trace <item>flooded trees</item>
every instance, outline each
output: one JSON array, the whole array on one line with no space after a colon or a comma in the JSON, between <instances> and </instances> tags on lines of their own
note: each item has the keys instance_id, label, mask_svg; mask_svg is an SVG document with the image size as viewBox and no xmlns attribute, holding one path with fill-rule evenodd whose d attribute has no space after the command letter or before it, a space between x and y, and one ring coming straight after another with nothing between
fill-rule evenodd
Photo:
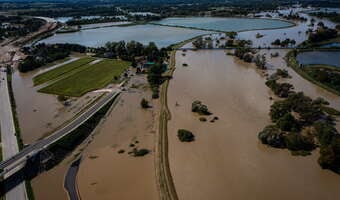
<instances>
[{"instance_id":1,"label":"flooded trees","mask_svg":"<svg viewBox=\"0 0 340 200\"><path fill-rule=\"evenodd\" d=\"M209 108L205 105L201 103L203 102L199 101L197 101L197 100L193 102L192 105L192 112L195 112L201 115L209 115L212 113L207 109Z\"/></svg>"},{"instance_id":2,"label":"flooded trees","mask_svg":"<svg viewBox=\"0 0 340 200\"><path fill-rule=\"evenodd\" d=\"M189 131L184 129L179 129L177 135L180 141L183 142L190 142L194 141L195 137L192 132Z\"/></svg>"},{"instance_id":3,"label":"flooded trees","mask_svg":"<svg viewBox=\"0 0 340 200\"><path fill-rule=\"evenodd\" d=\"M141 103L140 103L142 108L146 109L150 107L149 103L144 97L141 101Z\"/></svg>"}]
</instances>

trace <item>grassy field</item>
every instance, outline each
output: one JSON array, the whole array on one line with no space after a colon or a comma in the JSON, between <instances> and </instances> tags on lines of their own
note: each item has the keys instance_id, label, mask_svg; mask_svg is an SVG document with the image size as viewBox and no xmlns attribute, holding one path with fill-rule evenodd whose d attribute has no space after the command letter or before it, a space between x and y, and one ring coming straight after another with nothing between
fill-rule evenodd
<instances>
[{"instance_id":1,"label":"grassy field","mask_svg":"<svg viewBox=\"0 0 340 200\"><path fill-rule=\"evenodd\" d=\"M38 75L33 78L33 82L35 86L38 85L39 85L52 80L70 72L91 62L95 60L95 58L89 57L85 57L83 58L82 58L73 62L69 63L57 68Z\"/></svg>"},{"instance_id":2,"label":"grassy field","mask_svg":"<svg viewBox=\"0 0 340 200\"><path fill-rule=\"evenodd\" d=\"M130 64L129 62L109 59L104 59L104 60L92 65L88 64L84 65L78 72L64 78L55 82L50 85L39 90L41 92L52 94L60 95L73 96L78 97L90 91L102 88L106 86L107 84L116 82L114 77L119 77L120 75Z\"/></svg>"}]
</instances>

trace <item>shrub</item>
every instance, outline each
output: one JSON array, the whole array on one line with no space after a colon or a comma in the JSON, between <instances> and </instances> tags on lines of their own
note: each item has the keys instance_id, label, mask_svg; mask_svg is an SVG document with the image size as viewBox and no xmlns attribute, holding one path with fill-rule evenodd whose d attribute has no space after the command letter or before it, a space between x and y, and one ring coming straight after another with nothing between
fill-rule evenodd
<instances>
[{"instance_id":1,"label":"shrub","mask_svg":"<svg viewBox=\"0 0 340 200\"><path fill-rule=\"evenodd\" d=\"M206 122L208 120L204 117L200 117L199 120L203 122Z\"/></svg>"},{"instance_id":2,"label":"shrub","mask_svg":"<svg viewBox=\"0 0 340 200\"><path fill-rule=\"evenodd\" d=\"M122 149L121 149L117 152L120 154L124 153L126 151Z\"/></svg>"},{"instance_id":3,"label":"shrub","mask_svg":"<svg viewBox=\"0 0 340 200\"><path fill-rule=\"evenodd\" d=\"M282 132L274 125L268 125L258 134L258 138L260 139L263 144L266 144L273 147L280 148L285 148L286 146L284 140L284 136Z\"/></svg>"},{"instance_id":4,"label":"shrub","mask_svg":"<svg viewBox=\"0 0 340 200\"><path fill-rule=\"evenodd\" d=\"M293 151L297 151L302 150L309 151L313 150L316 146L314 143L314 140L312 136L305 136L299 133L289 133L285 135L285 142L288 149Z\"/></svg>"},{"instance_id":5,"label":"shrub","mask_svg":"<svg viewBox=\"0 0 340 200\"><path fill-rule=\"evenodd\" d=\"M295 132L300 130L300 125L298 121L289 113L287 113L277 121L277 126L283 131L295 131Z\"/></svg>"},{"instance_id":6,"label":"shrub","mask_svg":"<svg viewBox=\"0 0 340 200\"><path fill-rule=\"evenodd\" d=\"M211 113L209 111L207 106L203 104L202 103L202 102L196 100L196 102L195 100L192 104L192 112L196 112L202 115L210 115Z\"/></svg>"},{"instance_id":7,"label":"shrub","mask_svg":"<svg viewBox=\"0 0 340 200\"><path fill-rule=\"evenodd\" d=\"M136 157L141 157L147 155L150 151L147 149L139 149L139 151L136 147L133 151L133 155Z\"/></svg>"},{"instance_id":8,"label":"shrub","mask_svg":"<svg viewBox=\"0 0 340 200\"><path fill-rule=\"evenodd\" d=\"M149 102L144 98L142 99L140 105L141 103L141 107L145 109L150 107L149 104Z\"/></svg>"},{"instance_id":9,"label":"shrub","mask_svg":"<svg viewBox=\"0 0 340 200\"><path fill-rule=\"evenodd\" d=\"M195 137L192 132L189 131L184 129L179 129L177 135L180 141L183 142L189 142L194 141Z\"/></svg>"}]
</instances>

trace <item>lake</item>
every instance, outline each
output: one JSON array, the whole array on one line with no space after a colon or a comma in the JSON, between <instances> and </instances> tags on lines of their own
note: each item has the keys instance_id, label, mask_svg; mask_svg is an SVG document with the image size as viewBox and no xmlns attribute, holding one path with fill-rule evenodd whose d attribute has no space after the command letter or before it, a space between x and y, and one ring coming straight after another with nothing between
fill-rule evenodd
<instances>
[{"instance_id":1,"label":"lake","mask_svg":"<svg viewBox=\"0 0 340 200\"><path fill-rule=\"evenodd\" d=\"M158 25L147 24L145 25L140 25L120 27L106 27L90 30L82 30L78 32L59 34L54 35L39 42L50 43L75 43L91 47L97 47L102 46L109 41L122 41L120 40L129 41L134 40L146 44L152 41L155 42L158 47L166 47L172 44L201 35L212 33L211 31L188 29L177 27L158 26ZM292 26L292 23L280 20L262 19L238 18L224 18L202 17L191 17L189 18L168 18L155 22L156 23L164 25L177 26L192 27L206 29L210 29L222 31L237 31L259 29L272 29L288 27Z\"/></svg>"},{"instance_id":2,"label":"lake","mask_svg":"<svg viewBox=\"0 0 340 200\"><path fill-rule=\"evenodd\" d=\"M167 18L159 21L153 22L162 25L177 26L188 27L201 29L221 31L241 31L259 29L272 29L289 27L293 25L292 23L280 20L267 19L251 18L231 18L209 17L189 17L185 18Z\"/></svg>"},{"instance_id":3,"label":"lake","mask_svg":"<svg viewBox=\"0 0 340 200\"><path fill-rule=\"evenodd\" d=\"M201 35L212 33L208 31L187 29L146 24L146 25L125 26L125 27L120 26L100 28L96 29L84 30L77 32L60 34L56 34L43 40L39 41L39 43L75 43L91 47L99 47L105 45L106 42L112 41L122 41L120 40L129 41L134 40L140 42L144 44L148 44L150 42L155 42L158 47L166 47L172 44Z\"/></svg>"},{"instance_id":4,"label":"lake","mask_svg":"<svg viewBox=\"0 0 340 200\"><path fill-rule=\"evenodd\" d=\"M340 67L340 51L312 51L308 52L304 52L297 55L297 59L299 63L304 65L315 64L320 64L329 65L333 66Z\"/></svg>"}]
</instances>

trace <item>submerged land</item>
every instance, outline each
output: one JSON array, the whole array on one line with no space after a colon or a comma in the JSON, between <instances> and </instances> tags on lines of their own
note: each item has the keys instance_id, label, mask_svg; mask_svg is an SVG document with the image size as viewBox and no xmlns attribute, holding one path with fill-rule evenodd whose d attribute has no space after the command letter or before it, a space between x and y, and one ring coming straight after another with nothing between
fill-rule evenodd
<instances>
[{"instance_id":1,"label":"submerged land","mask_svg":"<svg viewBox=\"0 0 340 200\"><path fill-rule=\"evenodd\" d=\"M82 5L65 10L64 3L41 10L37 4L27 4L28 9L15 4L10 4L3 17L9 24L2 25L2 30L7 30L6 34L1 35L1 69L9 78L8 87L16 130L11 134L17 138L20 150L46 140L78 120L80 125L41 150L28 161L18 182L26 185L2 181L1 194L8 200L13 199L14 191L20 191L24 194L20 199L202 199L336 199L340 194L338 187L340 183L340 135L340 101L339 22L337 18L340 10L319 7L307 1L300 5L264 4L256 8L242 3L230 5L206 3L179 6L175 2L172 6L159 4L147 6L142 11L134 5L98 6L96 10ZM78 119L97 106L102 106L82 121ZM17 34L14 28L20 26L26 30ZM102 101L111 96L115 97L101 105ZM33 21L35 26L26 26Z\"/></svg>"}]
</instances>

